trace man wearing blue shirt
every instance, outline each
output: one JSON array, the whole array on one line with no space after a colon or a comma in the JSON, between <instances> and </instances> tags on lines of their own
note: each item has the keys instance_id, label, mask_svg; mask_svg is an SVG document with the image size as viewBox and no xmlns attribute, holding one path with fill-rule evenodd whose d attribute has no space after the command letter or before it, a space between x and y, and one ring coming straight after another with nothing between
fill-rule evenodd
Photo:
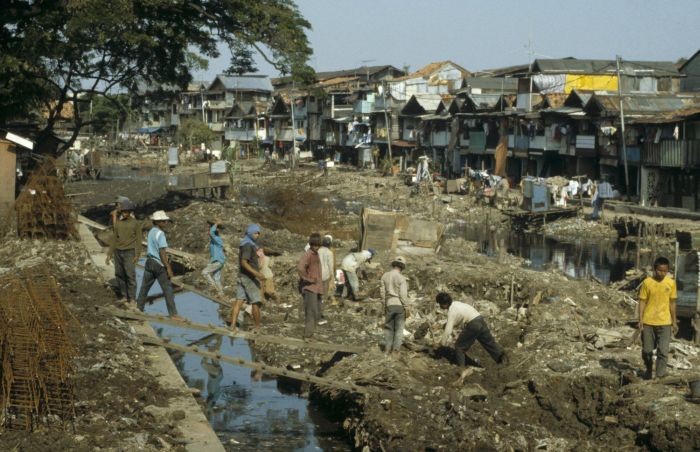
<instances>
[{"instance_id":1,"label":"man wearing blue shirt","mask_svg":"<svg viewBox=\"0 0 700 452\"><path fill-rule=\"evenodd\" d=\"M221 272L226 260L223 240L219 232L222 227L222 220L217 217L208 222L209 226L209 239L210 261L208 265L203 269L202 274L207 280L211 284L215 287L220 296L223 296L223 287L221 281Z\"/></svg>"},{"instance_id":2,"label":"man wearing blue shirt","mask_svg":"<svg viewBox=\"0 0 700 452\"><path fill-rule=\"evenodd\" d=\"M139 310L143 311L146 301L148 293L153 284L157 280L161 287L166 301L166 306L170 317L179 320L185 320L177 315L177 311L174 299L174 293L171 281L174 275L166 252L168 246L165 234L165 229L169 226L170 219L163 210L154 213L151 217L154 227L149 231L147 241L147 256L143 278L139 294L137 300L137 305Z\"/></svg>"}]
</instances>

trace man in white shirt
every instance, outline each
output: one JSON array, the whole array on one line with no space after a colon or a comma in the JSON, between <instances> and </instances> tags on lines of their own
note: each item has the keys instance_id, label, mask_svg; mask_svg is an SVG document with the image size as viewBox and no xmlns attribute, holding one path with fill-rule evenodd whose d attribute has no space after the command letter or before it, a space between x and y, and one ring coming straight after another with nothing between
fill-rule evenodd
<instances>
[{"instance_id":1,"label":"man in white shirt","mask_svg":"<svg viewBox=\"0 0 700 452\"><path fill-rule=\"evenodd\" d=\"M345 278L346 286L348 290L348 298L356 302L359 290L359 280L357 274L357 269L366 262L370 261L375 254L373 249L370 248L359 252L350 253L344 257L341 263L341 269L343 270Z\"/></svg>"},{"instance_id":2,"label":"man in white shirt","mask_svg":"<svg viewBox=\"0 0 700 452\"><path fill-rule=\"evenodd\" d=\"M476 339L497 364L507 364L508 360L507 355L493 337L484 319L474 307L465 303L453 301L450 295L441 291L435 298L441 309L449 310L444 333L441 340L441 345L448 345L452 339L452 332L454 328L463 327L455 343L457 365L464 367L466 363L466 354Z\"/></svg>"}]
</instances>

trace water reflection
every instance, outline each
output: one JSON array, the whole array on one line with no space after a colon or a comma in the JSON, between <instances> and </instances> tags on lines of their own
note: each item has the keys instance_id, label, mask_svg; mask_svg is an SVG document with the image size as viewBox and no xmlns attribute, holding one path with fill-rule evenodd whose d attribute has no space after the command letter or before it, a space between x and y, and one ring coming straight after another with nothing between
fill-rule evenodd
<instances>
[{"instance_id":1,"label":"water reflection","mask_svg":"<svg viewBox=\"0 0 700 452\"><path fill-rule=\"evenodd\" d=\"M226 447L232 450L349 450L347 443L340 439L342 427L327 420L311 409L308 400L296 394L283 393L279 390L277 379L257 371L193 354L176 352L172 354L174 363L189 386L200 389L205 405L205 414ZM154 327L160 336L171 339L174 343L197 346L213 353L219 352L223 355L240 357L249 361L256 361L254 354L245 340L204 334L193 330L154 323ZM187 292L175 294L179 314L197 323L224 325L218 314L218 306L209 300L196 294ZM164 302L160 299L146 307L146 313L167 314ZM160 289L156 284L152 292L159 293Z\"/></svg>"}]
</instances>

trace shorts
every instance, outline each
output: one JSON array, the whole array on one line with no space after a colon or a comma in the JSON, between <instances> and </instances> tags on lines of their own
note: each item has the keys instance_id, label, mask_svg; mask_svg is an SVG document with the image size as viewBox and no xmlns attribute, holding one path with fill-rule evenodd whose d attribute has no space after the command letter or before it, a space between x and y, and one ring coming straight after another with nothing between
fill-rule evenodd
<instances>
[{"instance_id":1,"label":"shorts","mask_svg":"<svg viewBox=\"0 0 700 452\"><path fill-rule=\"evenodd\" d=\"M238 276L236 288L236 300L245 300L249 305L257 304L261 304L261 292L260 288L256 283L248 277L243 275Z\"/></svg>"}]
</instances>

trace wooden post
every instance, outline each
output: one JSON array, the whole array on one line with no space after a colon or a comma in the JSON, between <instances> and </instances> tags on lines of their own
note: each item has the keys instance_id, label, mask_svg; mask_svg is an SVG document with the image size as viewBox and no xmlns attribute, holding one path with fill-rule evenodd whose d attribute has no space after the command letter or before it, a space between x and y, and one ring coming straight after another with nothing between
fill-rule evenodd
<instances>
[{"instance_id":1,"label":"wooden post","mask_svg":"<svg viewBox=\"0 0 700 452\"><path fill-rule=\"evenodd\" d=\"M4 224L11 214L11 209L15 199L16 181L16 155L14 146L10 141L0 140L0 224Z\"/></svg>"}]
</instances>

